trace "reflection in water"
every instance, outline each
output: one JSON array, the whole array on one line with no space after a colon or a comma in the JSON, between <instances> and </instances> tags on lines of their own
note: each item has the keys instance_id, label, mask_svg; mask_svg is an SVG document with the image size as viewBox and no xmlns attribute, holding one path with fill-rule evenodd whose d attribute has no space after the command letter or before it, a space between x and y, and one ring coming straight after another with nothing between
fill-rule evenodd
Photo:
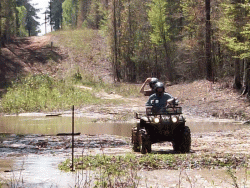
<instances>
[{"instance_id":1,"label":"reflection in water","mask_svg":"<svg viewBox=\"0 0 250 188\"><path fill-rule=\"evenodd\" d=\"M70 133L72 130L72 121L71 117L26 117L10 116L5 117L0 117L0 132L3 133L27 134L38 134L51 135L55 135L59 133ZM134 124L124 123L94 123L89 119L84 118L80 117L75 117L75 132L79 132L82 134L107 134L123 136L130 136L131 129Z\"/></svg>"},{"instance_id":2,"label":"reflection in water","mask_svg":"<svg viewBox=\"0 0 250 188\"><path fill-rule=\"evenodd\" d=\"M34 134L55 135L59 133L70 133L72 129L72 121L71 117L33 117L11 116L2 116L0 119L0 133L30 134ZM131 129L136 123L104 123L106 122L99 123L95 123L91 122L91 119L87 119L82 117L75 117L75 132L79 132L82 134L106 134L122 136L131 137ZM231 122L205 122L199 121L199 122L192 120L187 120L186 125L190 127L191 132L200 132L223 131L229 130L233 131L247 126L244 125L234 124Z\"/></svg>"},{"instance_id":3,"label":"reflection in water","mask_svg":"<svg viewBox=\"0 0 250 188\"><path fill-rule=\"evenodd\" d=\"M208 132L225 131L234 131L243 128L248 127L247 125L232 123L234 122L226 121L222 122L222 121L215 122L203 121L198 121L190 120L186 122L186 125L190 127L191 131L191 132L195 133L196 132L202 133L203 132Z\"/></svg>"},{"instance_id":4,"label":"reflection in water","mask_svg":"<svg viewBox=\"0 0 250 188\"><path fill-rule=\"evenodd\" d=\"M55 187L55 188L59 187L61 188L72 187L76 184L75 179L75 174L63 172L58 169L58 164L66 159L65 158L54 156L55 157L40 155L28 155L28 156L16 158L14 163L6 165L6 168L7 169L2 169L5 165L0 163L1 168L0 172L0 180L5 179L7 184L11 182L12 186L9 187L37 187L50 188ZM7 170L10 172L4 172L4 170ZM8 187L10 186L5 186Z\"/></svg>"},{"instance_id":5,"label":"reflection in water","mask_svg":"<svg viewBox=\"0 0 250 188\"><path fill-rule=\"evenodd\" d=\"M66 160L58 157L56 157L56 156L52 158L48 156L29 156L22 160L25 160L23 161L19 160L16 165L18 166L22 165L25 170L22 172L22 176L28 181L26 185L28 187L37 187L37 185L40 185L40 187L73 187L75 184L74 179L75 181L74 174L70 173L66 173L59 170L58 168L58 164L64 160Z\"/></svg>"}]
</instances>

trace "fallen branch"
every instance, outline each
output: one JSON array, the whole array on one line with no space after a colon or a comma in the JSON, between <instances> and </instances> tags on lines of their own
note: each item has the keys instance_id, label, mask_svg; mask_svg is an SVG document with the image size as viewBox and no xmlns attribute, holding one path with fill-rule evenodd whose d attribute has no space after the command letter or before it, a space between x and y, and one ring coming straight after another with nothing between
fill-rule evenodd
<instances>
[{"instance_id":1,"label":"fallen branch","mask_svg":"<svg viewBox=\"0 0 250 188\"><path fill-rule=\"evenodd\" d=\"M61 116L63 114L48 114L45 116Z\"/></svg>"},{"instance_id":2,"label":"fallen branch","mask_svg":"<svg viewBox=\"0 0 250 188\"><path fill-rule=\"evenodd\" d=\"M72 133L59 133L55 136L68 136L72 135ZM81 133L79 131L78 133L74 133L74 135L80 135Z\"/></svg>"}]
</instances>

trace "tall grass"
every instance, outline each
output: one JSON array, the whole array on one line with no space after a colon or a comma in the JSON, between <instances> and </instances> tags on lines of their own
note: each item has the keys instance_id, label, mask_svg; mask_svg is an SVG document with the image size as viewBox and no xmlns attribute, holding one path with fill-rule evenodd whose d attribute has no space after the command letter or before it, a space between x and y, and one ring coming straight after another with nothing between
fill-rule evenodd
<instances>
[{"instance_id":1,"label":"tall grass","mask_svg":"<svg viewBox=\"0 0 250 188\"><path fill-rule=\"evenodd\" d=\"M74 86L74 81L57 80L47 75L31 75L18 81L13 82L11 87L9 87L7 93L3 97L1 101L1 110L6 113L34 112L60 110L70 109L73 104L77 107L81 106L85 104L95 104L101 101L97 98L89 91L81 89Z\"/></svg>"},{"instance_id":2,"label":"tall grass","mask_svg":"<svg viewBox=\"0 0 250 188\"><path fill-rule=\"evenodd\" d=\"M82 53L86 54L91 53L92 48L91 45L92 41L93 43L93 38L95 38L98 34L98 30L94 30L86 28L82 28L84 29L73 30L69 29L67 30L63 30L50 33L55 36L59 36L59 39L58 44L71 49L73 50L71 51L75 53L79 55L84 55Z\"/></svg>"},{"instance_id":3,"label":"tall grass","mask_svg":"<svg viewBox=\"0 0 250 188\"><path fill-rule=\"evenodd\" d=\"M84 105L95 104L101 103L102 104L118 104L122 102L121 100L106 100L99 98L94 95L102 90L108 93L113 93L120 94L126 97L135 96L139 95L137 87L132 85L120 84L112 84L104 83L101 81L92 80L91 78L86 79L82 79L80 75L75 75L69 79L59 79L53 78L48 75L29 75L29 76L16 81L8 88L7 93L3 97L1 101L1 111L5 113L37 112L53 111L60 110L65 110L70 109L73 104L76 108L81 107ZM81 85L88 86L92 88L92 90L82 89L75 85Z\"/></svg>"}]
</instances>

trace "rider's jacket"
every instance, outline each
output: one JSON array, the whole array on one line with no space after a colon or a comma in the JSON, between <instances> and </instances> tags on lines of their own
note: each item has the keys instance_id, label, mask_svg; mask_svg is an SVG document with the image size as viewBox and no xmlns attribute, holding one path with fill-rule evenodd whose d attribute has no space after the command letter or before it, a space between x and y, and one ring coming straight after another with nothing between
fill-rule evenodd
<instances>
[{"instance_id":1,"label":"rider's jacket","mask_svg":"<svg viewBox=\"0 0 250 188\"><path fill-rule=\"evenodd\" d=\"M162 107L166 107L167 103L167 100L172 99L170 98L174 98L171 95L165 92L165 93L162 94L162 96L157 96L157 94L155 93L150 96L146 104L146 106L149 106L160 107L158 108Z\"/></svg>"}]
</instances>

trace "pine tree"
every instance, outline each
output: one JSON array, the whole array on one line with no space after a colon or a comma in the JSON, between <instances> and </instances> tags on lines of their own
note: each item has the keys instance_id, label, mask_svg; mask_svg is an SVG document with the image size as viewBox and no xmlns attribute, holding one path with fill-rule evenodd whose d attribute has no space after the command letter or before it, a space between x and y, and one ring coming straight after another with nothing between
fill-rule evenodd
<instances>
[{"instance_id":1,"label":"pine tree","mask_svg":"<svg viewBox=\"0 0 250 188\"><path fill-rule=\"evenodd\" d=\"M222 18L220 20L220 26L221 40L222 44L226 46L227 48L233 52L233 57L235 58L234 65L234 87L240 89L241 87L240 65L241 61L240 59L244 59L249 57L248 34L248 21L250 17L248 5L248 2L238 0L234 1L227 1L223 4L222 5L224 9L224 13Z\"/></svg>"},{"instance_id":2,"label":"pine tree","mask_svg":"<svg viewBox=\"0 0 250 188\"><path fill-rule=\"evenodd\" d=\"M25 28L28 32L29 37L30 36L34 36L38 35L39 31L38 28L40 24L36 19L40 19L39 18L36 13L40 11L40 9L36 9L33 5L31 5L29 0L16 0L16 6L19 7L24 6L26 8L27 14L26 12Z\"/></svg>"},{"instance_id":3,"label":"pine tree","mask_svg":"<svg viewBox=\"0 0 250 188\"><path fill-rule=\"evenodd\" d=\"M62 8L63 22L65 26L76 27L77 21L76 23L77 13L77 4L76 0L65 0L62 4Z\"/></svg>"},{"instance_id":4,"label":"pine tree","mask_svg":"<svg viewBox=\"0 0 250 188\"><path fill-rule=\"evenodd\" d=\"M27 36L28 36L28 33L25 28L25 23L27 12L26 8L23 6L19 6L21 7L17 7L18 17L18 36L22 37Z\"/></svg>"},{"instance_id":5,"label":"pine tree","mask_svg":"<svg viewBox=\"0 0 250 188\"><path fill-rule=\"evenodd\" d=\"M150 9L148 13L150 23L152 24L151 40L154 44L163 46L165 50L166 66L167 71L166 73L169 81L173 81L173 69L171 64L170 55L170 48L169 44L171 32L170 34L170 28L171 26L167 23L166 16L166 9L168 5L168 2L164 0L152 0L152 4L149 4Z\"/></svg>"},{"instance_id":6,"label":"pine tree","mask_svg":"<svg viewBox=\"0 0 250 188\"><path fill-rule=\"evenodd\" d=\"M50 9L52 10L50 10L48 15L50 20L50 24L51 24L54 30L59 30L61 28L62 20L62 10L63 12L62 5L62 0L51 0L50 3Z\"/></svg>"}]
</instances>

